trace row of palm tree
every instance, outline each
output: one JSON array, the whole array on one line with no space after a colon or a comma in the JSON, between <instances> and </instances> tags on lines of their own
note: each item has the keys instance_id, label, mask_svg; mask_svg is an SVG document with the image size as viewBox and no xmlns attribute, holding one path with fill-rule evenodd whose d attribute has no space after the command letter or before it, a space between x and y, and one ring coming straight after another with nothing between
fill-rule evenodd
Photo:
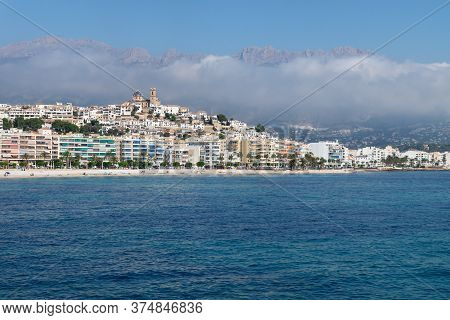
<instances>
[{"instance_id":1,"label":"row of palm tree","mask_svg":"<svg viewBox=\"0 0 450 320\"><path fill-rule=\"evenodd\" d=\"M279 167L283 168L287 167L292 170L300 168L303 169L319 169L324 167L326 163L325 159L315 157L309 153L300 159L295 153L287 154L278 154L274 153L270 154L268 153L261 155L253 155L250 153L247 154L248 163L253 167L260 167L265 165L267 167Z\"/></svg>"}]
</instances>

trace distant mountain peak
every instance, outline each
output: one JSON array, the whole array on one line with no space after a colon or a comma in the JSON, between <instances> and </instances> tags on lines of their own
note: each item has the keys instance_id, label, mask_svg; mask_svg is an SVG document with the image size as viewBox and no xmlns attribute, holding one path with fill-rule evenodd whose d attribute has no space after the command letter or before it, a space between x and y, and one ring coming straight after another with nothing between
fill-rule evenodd
<instances>
[{"instance_id":1,"label":"distant mountain peak","mask_svg":"<svg viewBox=\"0 0 450 320\"><path fill-rule=\"evenodd\" d=\"M233 56L235 58L245 63L260 65L271 65L289 62L297 58L321 57L322 58L337 58L359 56L363 56L369 54L370 51L346 46L338 47L328 51L307 49L303 51L291 51L278 49L268 45L263 47L251 47L243 48L238 54Z\"/></svg>"},{"instance_id":2,"label":"distant mountain peak","mask_svg":"<svg viewBox=\"0 0 450 320\"><path fill-rule=\"evenodd\" d=\"M125 65L144 64L150 64L160 67L166 67L180 60L185 60L194 62L198 62L208 55L205 54L188 54L180 52L175 49L169 49L160 57L152 56L146 49L140 48L129 48L125 49L115 48L105 43L99 41L86 39L71 39L59 38L69 46L83 53L97 53L106 54L110 56L115 60ZM237 54L231 56L236 59L246 64L259 65L276 65L289 62L299 58L308 58L312 57L329 58L335 58L359 56L366 55L369 51L361 49L345 46L335 48L328 51L307 49L303 51L293 51L278 49L268 45L263 47L258 47L254 46L244 48ZM28 41L19 42L0 47L0 63L2 59L22 59L30 58L35 56L48 54L57 50L70 50L52 36L48 36Z\"/></svg>"},{"instance_id":3,"label":"distant mountain peak","mask_svg":"<svg viewBox=\"0 0 450 320\"><path fill-rule=\"evenodd\" d=\"M69 49L60 43L60 41L50 36L39 38L27 41L23 41L0 47L0 58L25 58L49 52L50 50ZM67 39L59 37L59 39L71 47L77 50L89 49L102 50L104 51L109 50L114 50L114 48L105 43L94 40L84 39Z\"/></svg>"}]
</instances>

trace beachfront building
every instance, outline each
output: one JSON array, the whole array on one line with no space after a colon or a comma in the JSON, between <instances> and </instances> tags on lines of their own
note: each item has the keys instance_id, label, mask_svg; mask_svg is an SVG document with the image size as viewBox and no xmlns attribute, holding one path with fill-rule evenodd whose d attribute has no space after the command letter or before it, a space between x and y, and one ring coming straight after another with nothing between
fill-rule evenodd
<instances>
[{"instance_id":1,"label":"beachfront building","mask_svg":"<svg viewBox=\"0 0 450 320\"><path fill-rule=\"evenodd\" d=\"M248 151L248 145L247 141L243 139L239 136L234 136L236 137L231 137L227 138L225 145L224 156L224 160L227 166L237 166L241 165L245 163L245 156ZM244 143L247 150L247 152L243 152Z\"/></svg>"},{"instance_id":2,"label":"beachfront building","mask_svg":"<svg viewBox=\"0 0 450 320\"><path fill-rule=\"evenodd\" d=\"M349 155L349 149L342 145L337 141L333 142L327 141L311 143L308 146L311 153L317 158L322 158L326 161L328 165L337 166L350 165L351 163Z\"/></svg>"},{"instance_id":3,"label":"beachfront building","mask_svg":"<svg viewBox=\"0 0 450 320\"><path fill-rule=\"evenodd\" d=\"M310 152L306 145L304 145L296 141L291 140L287 139L279 140L279 144L278 157L279 166L284 168L288 167L289 162L293 157L297 158L298 156L303 157L306 153Z\"/></svg>"},{"instance_id":4,"label":"beachfront building","mask_svg":"<svg viewBox=\"0 0 450 320\"><path fill-rule=\"evenodd\" d=\"M383 149L378 148L374 147L366 147L356 150L353 154L353 159L355 166L359 167L370 168L379 167L383 166L383 160L386 158Z\"/></svg>"},{"instance_id":5,"label":"beachfront building","mask_svg":"<svg viewBox=\"0 0 450 320\"><path fill-rule=\"evenodd\" d=\"M125 137L117 140L119 148L118 151L118 155L121 161L128 161L132 160L137 161L151 161L154 165L158 165L164 161L165 150L163 144L157 141L153 138L147 137Z\"/></svg>"},{"instance_id":6,"label":"beachfront building","mask_svg":"<svg viewBox=\"0 0 450 320\"><path fill-rule=\"evenodd\" d=\"M447 152L443 153L443 165L446 167L450 167L450 152Z\"/></svg>"},{"instance_id":7,"label":"beachfront building","mask_svg":"<svg viewBox=\"0 0 450 320\"><path fill-rule=\"evenodd\" d=\"M197 146L200 150L200 161L205 163L205 167L211 168L215 168L222 165L224 160L223 147L223 142L218 140L211 140L207 141L191 141L187 144L194 147Z\"/></svg>"},{"instance_id":8,"label":"beachfront building","mask_svg":"<svg viewBox=\"0 0 450 320\"><path fill-rule=\"evenodd\" d=\"M430 156L429 166L445 166L446 162L446 155L445 153L437 152L432 152L431 151Z\"/></svg>"},{"instance_id":9,"label":"beachfront building","mask_svg":"<svg viewBox=\"0 0 450 320\"><path fill-rule=\"evenodd\" d=\"M84 136L80 134L68 135L60 136L59 141L59 152L60 158L64 158L68 154L72 158L78 158L82 162L87 162L90 160L97 158L108 160L108 157L117 157L117 149L115 140L113 137L101 136Z\"/></svg>"},{"instance_id":10,"label":"beachfront building","mask_svg":"<svg viewBox=\"0 0 450 320\"><path fill-rule=\"evenodd\" d=\"M249 139L249 146L248 153L247 157L249 158L250 162L253 166L264 167L274 167L278 166L278 162L279 144L277 139L271 137L265 136L260 137L256 136Z\"/></svg>"},{"instance_id":11,"label":"beachfront building","mask_svg":"<svg viewBox=\"0 0 450 320\"><path fill-rule=\"evenodd\" d=\"M175 143L171 149L169 149L169 158L168 162L172 165L176 163L181 166L184 167L189 163L195 166L197 162L201 161L201 147L197 145L190 145L185 142L178 142L180 143Z\"/></svg>"},{"instance_id":12,"label":"beachfront building","mask_svg":"<svg viewBox=\"0 0 450 320\"><path fill-rule=\"evenodd\" d=\"M10 164L35 165L37 161L43 161L48 162L57 159L59 156L59 139L57 135L52 134L51 130L47 129L40 129L35 132L27 132L17 129L12 129L10 130L4 130L0 131L0 161L7 162Z\"/></svg>"},{"instance_id":13,"label":"beachfront building","mask_svg":"<svg viewBox=\"0 0 450 320\"><path fill-rule=\"evenodd\" d=\"M407 157L409 162L410 167L411 166L429 166L431 162L432 158L430 153L424 151L416 150L410 150L403 152L400 157Z\"/></svg>"},{"instance_id":14,"label":"beachfront building","mask_svg":"<svg viewBox=\"0 0 450 320\"><path fill-rule=\"evenodd\" d=\"M360 168L372 168L383 167L385 164L385 160L389 157L400 157L400 152L398 149L391 146L387 146L384 148L370 147L366 147L355 150L351 150L351 154L354 166Z\"/></svg>"}]
</instances>

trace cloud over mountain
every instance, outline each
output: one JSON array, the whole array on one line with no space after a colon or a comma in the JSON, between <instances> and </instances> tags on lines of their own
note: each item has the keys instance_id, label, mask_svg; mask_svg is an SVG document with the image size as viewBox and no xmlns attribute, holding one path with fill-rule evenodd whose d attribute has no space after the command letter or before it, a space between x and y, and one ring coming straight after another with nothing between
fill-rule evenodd
<instances>
[{"instance_id":1,"label":"cloud over mountain","mask_svg":"<svg viewBox=\"0 0 450 320\"><path fill-rule=\"evenodd\" d=\"M269 47L244 49L238 54L227 56L192 54L188 55L172 50L159 57L154 56L144 49L117 49L103 43L89 40L67 40L69 44L124 81L146 93L149 87L157 87L163 102L181 104L214 112L221 112L233 117L255 122L264 122L360 59L367 51L351 48L338 48L330 51L310 50L299 52L284 51ZM366 120L372 117L389 116L425 116L448 117L450 113L450 65L446 63L422 64L409 61L397 62L376 55L279 119L279 121L292 123L304 121L326 124ZM67 49L50 37L33 41L14 44L0 48L0 102L51 102L56 100L71 101L79 105L118 103L130 96L130 89Z\"/></svg>"}]
</instances>

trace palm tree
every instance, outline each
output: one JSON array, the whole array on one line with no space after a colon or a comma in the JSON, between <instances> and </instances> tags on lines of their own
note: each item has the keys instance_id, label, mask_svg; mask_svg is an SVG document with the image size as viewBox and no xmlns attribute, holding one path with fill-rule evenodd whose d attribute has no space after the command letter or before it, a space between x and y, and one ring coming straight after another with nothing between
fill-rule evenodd
<instances>
[{"instance_id":1,"label":"palm tree","mask_svg":"<svg viewBox=\"0 0 450 320\"><path fill-rule=\"evenodd\" d=\"M104 159L102 162L102 169L103 169L103 161L104 161L109 162L111 162L112 158L113 156L114 158L114 153L110 150L106 152L104 158Z\"/></svg>"},{"instance_id":2,"label":"palm tree","mask_svg":"<svg viewBox=\"0 0 450 320\"><path fill-rule=\"evenodd\" d=\"M255 166L259 168L261 165L261 155L259 154L255 156L256 161L254 163Z\"/></svg>"},{"instance_id":3,"label":"palm tree","mask_svg":"<svg viewBox=\"0 0 450 320\"><path fill-rule=\"evenodd\" d=\"M66 164L66 168L69 168L70 166L70 160L71 154L67 149L62 155L62 156L65 160Z\"/></svg>"},{"instance_id":4,"label":"palm tree","mask_svg":"<svg viewBox=\"0 0 450 320\"><path fill-rule=\"evenodd\" d=\"M269 154L267 153L265 155L264 153L265 164L267 168L269 165L268 158L269 160Z\"/></svg>"},{"instance_id":5,"label":"palm tree","mask_svg":"<svg viewBox=\"0 0 450 320\"><path fill-rule=\"evenodd\" d=\"M30 158L29 154L27 153L26 152L23 156L24 161L25 159L26 164L26 168L28 168L28 161Z\"/></svg>"},{"instance_id":6,"label":"palm tree","mask_svg":"<svg viewBox=\"0 0 450 320\"><path fill-rule=\"evenodd\" d=\"M221 154L220 153L219 160L219 164L222 168L223 164L224 156Z\"/></svg>"},{"instance_id":7,"label":"palm tree","mask_svg":"<svg viewBox=\"0 0 450 320\"><path fill-rule=\"evenodd\" d=\"M40 155L43 159L44 160L46 160L48 153L49 152L43 151L42 151Z\"/></svg>"},{"instance_id":8,"label":"palm tree","mask_svg":"<svg viewBox=\"0 0 450 320\"><path fill-rule=\"evenodd\" d=\"M141 150L140 153L140 159L139 157L140 162L144 164L144 169L146 169L146 164L147 164L146 160L147 156L147 152L145 150Z\"/></svg>"},{"instance_id":9,"label":"palm tree","mask_svg":"<svg viewBox=\"0 0 450 320\"><path fill-rule=\"evenodd\" d=\"M110 161L113 166L118 162L117 157L114 155L112 155Z\"/></svg>"},{"instance_id":10,"label":"palm tree","mask_svg":"<svg viewBox=\"0 0 450 320\"><path fill-rule=\"evenodd\" d=\"M253 157L251 153L248 153L246 157L248 160L246 164L246 167L248 167L248 163L251 163L251 161Z\"/></svg>"},{"instance_id":11,"label":"palm tree","mask_svg":"<svg viewBox=\"0 0 450 320\"><path fill-rule=\"evenodd\" d=\"M97 164L100 160L100 158L95 155L91 158L90 162L92 165L93 168L95 165L95 168ZM103 161L102 164L103 166Z\"/></svg>"},{"instance_id":12,"label":"palm tree","mask_svg":"<svg viewBox=\"0 0 450 320\"><path fill-rule=\"evenodd\" d=\"M292 155L289 155L290 160L289 163L289 168L292 170L296 168L297 164L296 155L294 154L290 154Z\"/></svg>"},{"instance_id":13,"label":"palm tree","mask_svg":"<svg viewBox=\"0 0 450 320\"><path fill-rule=\"evenodd\" d=\"M75 162L77 167L79 168L80 167L81 157L80 155L76 155L74 161Z\"/></svg>"},{"instance_id":14,"label":"palm tree","mask_svg":"<svg viewBox=\"0 0 450 320\"><path fill-rule=\"evenodd\" d=\"M42 151L40 156L43 158L44 162L45 162L46 159L48 154L50 154L48 152L44 151ZM47 165L46 166L47 168Z\"/></svg>"},{"instance_id":15,"label":"palm tree","mask_svg":"<svg viewBox=\"0 0 450 320\"><path fill-rule=\"evenodd\" d=\"M284 162L282 161L283 157L283 154L281 153L277 153L276 156L277 161L278 165L278 167L284 167Z\"/></svg>"},{"instance_id":16,"label":"palm tree","mask_svg":"<svg viewBox=\"0 0 450 320\"><path fill-rule=\"evenodd\" d=\"M242 152L238 152L238 158L239 164L242 164L243 160L243 153Z\"/></svg>"},{"instance_id":17,"label":"palm tree","mask_svg":"<svg viewBox=\"0 0 450 320\"><path fill-rule=\"evenodd\" d=\"M234 157L233 153L228 156L229 163L226 165L231 166L232 166L232 162L234 158Z\"/></svg>"},{"instance_id":18,"label":"palm tree","mask_svg":"<svg viewBox=\"0 0 450 320\"><path fill-rule=\"evenodd\" d=\"M155 154L152 158L153 162L153 166L154 164L156 167L157 163L157 155L155 150Z\"/></svg>"},{"instance_id":19,"label":"palm tree","mask_svg":"<svg viewBox=\"0 0 450 320\"><path fill-rule=\"evenodd\" d=\"M320 158L318 161L317 158L314 158L315 162L315 164L319 166L319 168L321 168L325 165L326 161L324 158Z\"/></svg>"}]
</instances>

